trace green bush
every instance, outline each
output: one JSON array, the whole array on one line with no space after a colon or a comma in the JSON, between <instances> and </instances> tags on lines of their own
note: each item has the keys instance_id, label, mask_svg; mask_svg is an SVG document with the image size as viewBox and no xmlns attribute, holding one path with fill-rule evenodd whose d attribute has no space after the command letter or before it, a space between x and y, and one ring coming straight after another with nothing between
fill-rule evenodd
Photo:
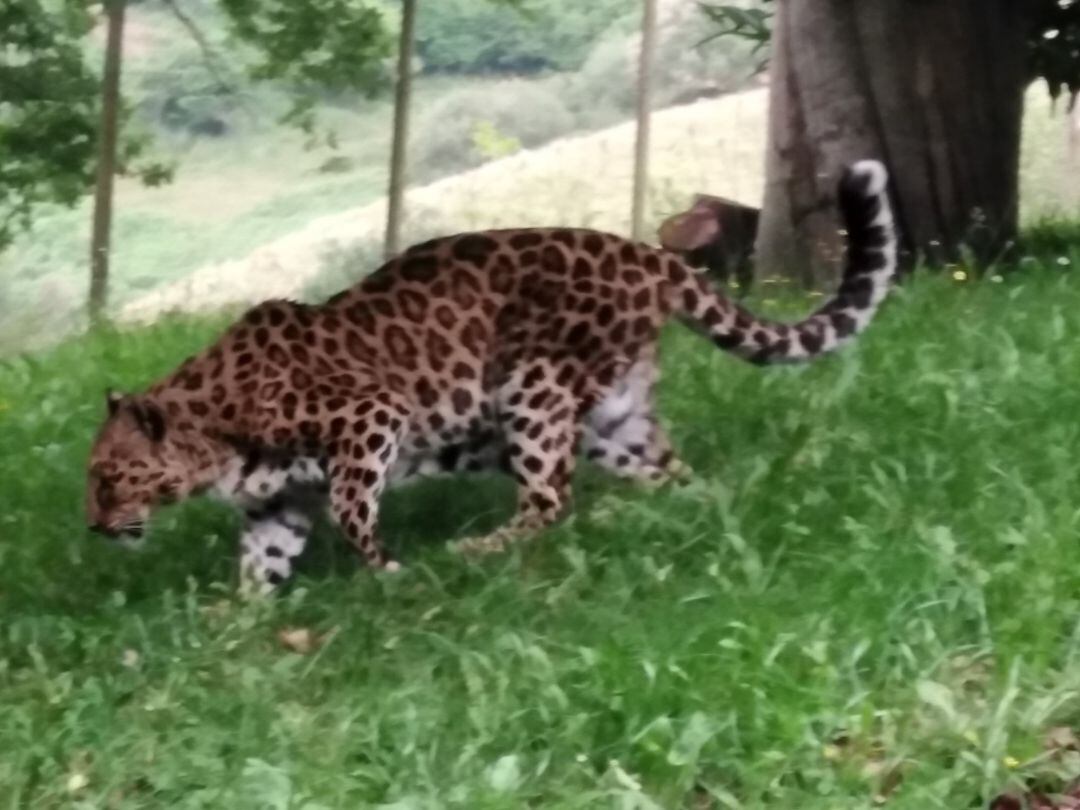
<instances>
[{"instance_id":1,"label":"green bush","mask_svg":"<svg viewBox=\"0 0 1080 810\"><path fill-rule=\"evenodd\" d=\"M623 0L542 0L525 0L519 10L482 0L440 0L424 5L418 18L417 49L427 71L439 73L505 73L528 74L550 69L571 70L580 67L595 39L614 24L633 16L637 9Z\"/></svg>"},{"instance_id":2,"label":"green bush","mask_svg":"<svg viewBox=\"0 0 1080 810\"><path fill-rule=\"evenodd\" d=\"M668 6L660 22L654 76L654 107L658 108L704 96L734 91L745 85L752 75L757 61L751 54L752 46L740 40L726 38L703 42L708 30L704 16L696 4ZM594 45L578 73L569 82L567 101L595 126L607 125L632 114L635 106L640 36L637 31L616 29ZM604 105L596 107L601 98Z\"/></svg>"},{"instance_id":3,"label":"green bush","mask_svg":"<svg viewBox=\"0 0 1080 810\"><path fill-rule=\"evenodd\" d=\"M510 80L479 87L471 87L452 92L422 116L414 148L417 181L473 167L491 158L491 142L495 138L503 144L514 139L526 148L536 147L569 133L577 128L577 122L560 93L554 87L521 80Z\"/></svg>"},{"instance_id":4,"label":"green bush","mask_svg":"<svg viewBox=\"0 0 1080 810\"><path fill-rule=\"evenodd\" d=\"M305 301L313 303L320 303L337 293L353 286L383 263L383 248L381 239L365 239L344 245L335 245L326 251L321 258L319 270L303 287L300 297Z\"/></svg>"},{"instance_id":5,"label":"green bush","mask_svg":"<svg viewBox=\"0 0 1080 810\"><path fill-rule=\"evenodd\" d=\"M336 243L321 254L318 272L305 283L300 294L302 300L314 303L322 302L339 292L348 289L385 263L382 233L345 243ZM403 249L435 238L450 235L461 230L460 224L451 224L444 211L410 200L405 209L401 241Z\"/></svg>"}]
</instances>

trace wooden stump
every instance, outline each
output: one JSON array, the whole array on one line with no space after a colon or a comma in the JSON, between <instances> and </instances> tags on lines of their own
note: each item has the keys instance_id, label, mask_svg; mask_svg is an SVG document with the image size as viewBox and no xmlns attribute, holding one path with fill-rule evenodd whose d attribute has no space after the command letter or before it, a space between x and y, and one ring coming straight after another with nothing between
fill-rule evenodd
<instances>
[{"instance_id":1,"label":"wooden stump","mask_svg":"<svg viewBox=\"0 0 1080 810\"><path fill-rule=\"evenodd\" d=\"M679 254L693 267L706 268L708 272L724 284L736 281L741 295L751 286L753 279L752 257L761 210L721 197L698 194L691 209L667 218L659 227L659 237L663 247Z\"/></svg>"}]
</instances>

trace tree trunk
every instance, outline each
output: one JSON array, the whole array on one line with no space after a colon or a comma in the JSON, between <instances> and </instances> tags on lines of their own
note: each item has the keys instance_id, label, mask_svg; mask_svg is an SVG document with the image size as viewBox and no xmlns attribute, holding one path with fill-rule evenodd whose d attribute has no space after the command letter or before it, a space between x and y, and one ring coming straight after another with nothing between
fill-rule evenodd
<instances>
[{"instance_id":1,"label":"tree trunk","mask_svg":"<svg viewBox=\"0 0 1080 810\"><path fill-rule=\"evenodd\" d=\"M107 302L114 178L117 167L117 149L123 31L126 0L107 0L104 5L107 21L107 31L102 90L102 107L99 137L99 157L93 214L91 253L91 279L89 295L89 311L92 321L101 317Z\"/></svg>"},{"instance_id":2,"label":"tree trunk","mask_svg":"<svg viewBox=\"0 0 1080 810\"><path fill-rule=\"evenodd\" d=\"M1019 156L1024 86L1025 27L1022 0L778 0L774 31L765 199L758 245L759 266L766 273L783 275L809 288L833 283L842 246L833 201L835 181L843 165L862 158L883 158L891 171L898 221L909 261L914 254L935 263L956 259L963 245L983 259L998 254L1017 233Z\"/></svg>"},{"instance_id":3,"label":"tree trunk","mask_svg":"<svg viewBox=\"0 0 1080 810\"><path fill-rule=\"evenodd\" d=\"M404 211L404 195L406 184L408 132L411 101L412 69L415 35L416 0L404 0L400 37L395 98L394 123L388 198L388 209L384 251L387 258L397 255L401 248L401 230Z\"/></svg>"},{"instance_id":4,"label":"tree trunk","mask_svg":"<svg viewBox=\"0 0 1080 810\"><path fill-rule=\"evenodd\" d=\"M645 239L644 226L647 202L648 166L651 120L652 77L655 51L657 9L655 0L643 0L643 8L637 94L637 123L633 177L632 234L635 239Z\"/></svg>"}]
</instances>

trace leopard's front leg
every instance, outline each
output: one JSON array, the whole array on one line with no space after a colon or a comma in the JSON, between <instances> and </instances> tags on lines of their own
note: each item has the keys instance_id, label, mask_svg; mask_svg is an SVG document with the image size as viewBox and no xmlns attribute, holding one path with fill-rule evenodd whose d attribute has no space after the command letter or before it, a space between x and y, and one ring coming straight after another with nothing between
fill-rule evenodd
<instances>
[{"instance_id":1,"label":"leopard's front leg","mask_svg":"<svg viewBox=\"0 0 1080 810\"><path fill-rule=\"evenodd\" d=\"M360 400L355 407L353 420L334 439L328 452L328 465L331 513L356 549L371 567L397 571L401 565L388 557L377 536L377 521L380 497L386 485L389 472L397 457L401 439L405 431L408 408L403 402L385 392Z\"/></svg>"}]
</instances>

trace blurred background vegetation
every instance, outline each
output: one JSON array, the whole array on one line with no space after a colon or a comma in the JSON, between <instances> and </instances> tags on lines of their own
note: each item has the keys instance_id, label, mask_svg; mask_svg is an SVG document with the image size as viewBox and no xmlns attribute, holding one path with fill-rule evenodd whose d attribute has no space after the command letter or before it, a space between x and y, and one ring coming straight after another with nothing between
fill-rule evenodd
<instances>
[{"instance_id":1,"label":"blurred background vegetation","mask_svg":"<svg viewBox=\"0 0 1080 810\"><path fill-rule=\"evenodd\" d=\"M303 39L271 35L293 24L254 0L147 0L129 4L124 39L125 130L133 170L117 184L111 258L110 313L152 315L164 308L241 302L262 294L321 294L371 269L378 262L391 133L391 30L401 10L396 2L360 4L380 13L386 32L362 15L355 19L365 43L344 82L303 50ZM625 0L492 2L488 0L444 0L422 4L418 21L406 241L463 228L529 224L569 224L627 231L632 138L640 7ZM718 29L694 0L660 2L653 104L657 112L649 190L650 228L702 190L758 205L763 182L767 95L760 73L761 54L751 39L712 36ZM91 202L74 187L58 198L69 205L36 204L31 227L0 255L0 353L46 344L84 321ZM1079 194L1074 173L1062 172L1068 139L1044 92L1031 91L1026 122L1022 178L1025 222L1075 211ZM92 75L100 61L105 36L101 11L92 9L68 40ZM329 19L342 8L323 0L313 5Z\"/></svg>"},{"instance_id":2,"label":"blurred background vegetation","mask_svg":"<svg viewBox=\"0 0 1080 810\"><path fill-rule=\"evenodd\" d=\"M147 0L129 5L124 37L123 92L127 103L126 132L142 146L140 161L172 171L172 182L149 187L136 176L120 178L116 193L110 297L114 313L154 291L228 259L231 283L254 250L321 217L379 201L385 195L391 132L390 62L384 58L368 92L299 86L290 76L258 81L251 72L265 62L265 52L238 36L223 5L209 0L177 0L200 36L177 18L173 2ZM518 224L589 224L625 229L627 197L612 194L613 185L628 182L630 165L616 165L588 140L571 149L590 172L567 171L565 159L512 159L558 140L619 125L633 117L639 7L621 0L535 2L516 8L480 0L447 0L423 5L418 22L410 181L418 187L504 157L506 166L451 207L427 203L410 214L406 235L485 224L486 211L511 211ZM0 352L39 345L81 323L86 293L90 201L36 207L31 228L0 254ZM732 38L703 44L703 20L695 2L664 3L661 19L655 101L659 108L747 88L754 83L752 45ZM654 175L654 193L669 212L704 185L705 175L735 177L733 194L755 195L755 185L738 177L759 167L723 163L736 156L721 143L761 139L763 97L739 119L716 119L703 107L692 124L701 131L693 156ZM377 257L378 223L366 230L358 218L356 234L337 234L315 253L328 253L331 277L348 249ZM78 41L92 73L100 63L104 37L101 16L90 16L88 36ZM282 125L300 98L314 116L311 131ZM524 199L522 183L572 187L574 192ZM307 265L275 267L274 274L296 274L303 289L316 269ZM388 2L383 9L392 26L399 6ZM249 286L262 286L256 270Z\"/></svg>"}]
</instances>

